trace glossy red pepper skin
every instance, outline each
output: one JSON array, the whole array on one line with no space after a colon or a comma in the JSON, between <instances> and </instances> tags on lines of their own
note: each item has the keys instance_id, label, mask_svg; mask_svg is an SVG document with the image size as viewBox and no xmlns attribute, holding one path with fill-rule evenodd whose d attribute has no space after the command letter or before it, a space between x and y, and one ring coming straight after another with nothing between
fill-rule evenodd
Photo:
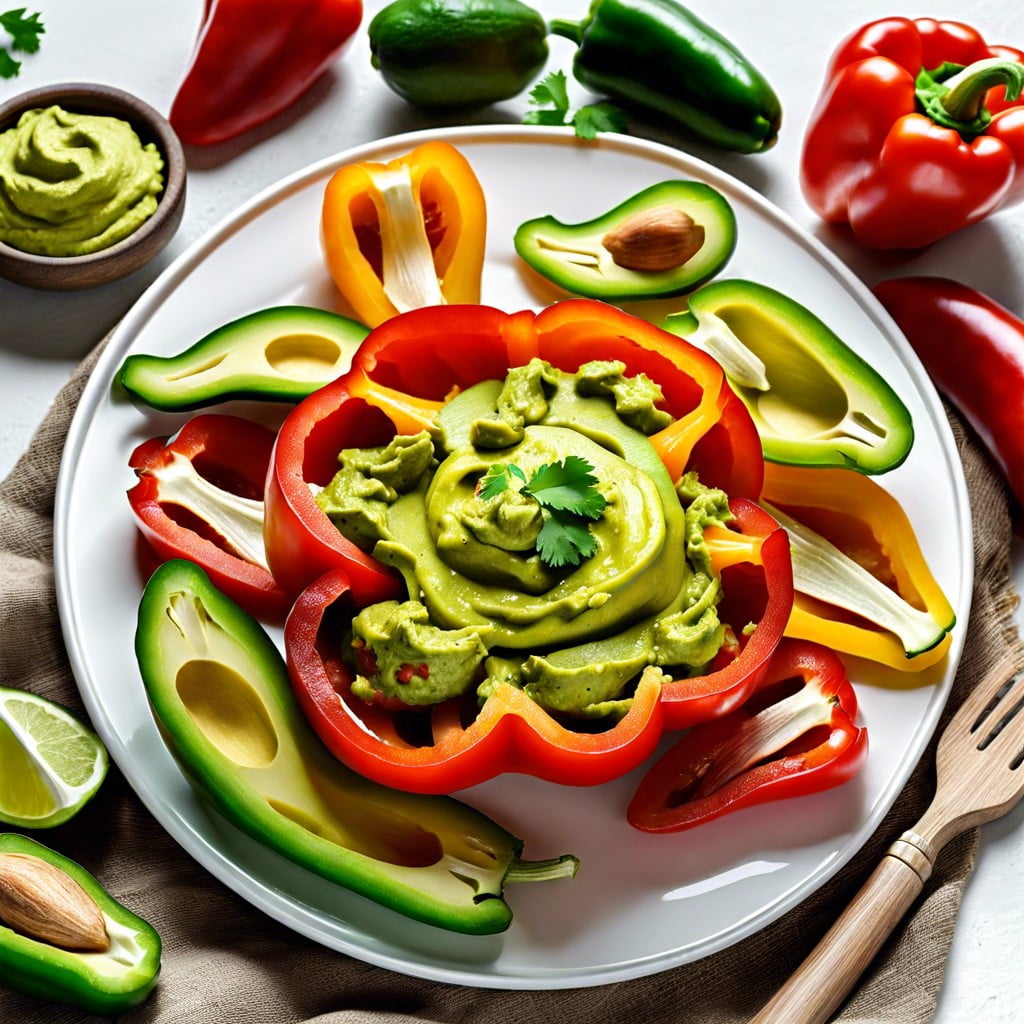
<instances>
[{"instance_id":1,"label":"glossy red pepper skin","mask_svg":"<svg viewBox=\"0 0 1024 1024\"><path fill-rule=\"evenodd\" d=\"M174 437L156 437L137 445L128 462L140 479L128 492L129 503L139 529L159 561L183 557L201 566L218 588L255 616L279 622L284 619L292 601L267 570L227 550L205 524L161 498L159 482L152 472L168 463L175 452L189 459L200 474L216 485L240 496L257 500L261 499L275 437L274 432L261 424L235 416L205 413L189 420Z\"/></svg>"},{"instance_id":2,"label":"glossy red pepper skin","mask_svg":"<svg viewBox=\"0 0 1024 1024\"><path fill-rule=\"evenodd\" d=\"M1008 104L1003 85L987 91L984 105L994 116L984 132L967 142L957 130L941 126L917 109L914 80L922 69L932 70L947 62L966 65L997 55L1024 64L1024 53L1008 46L989 46L973 28L957 22L892 17L870 23L847 38L831 58L824 89L809 123L801 160L801 183L806 200L826 222L849 225L858 242L876 249L920 248L1024 198L1024 108L1019 100Z\"/></svg>"},{"instance_id":3,"label":"glossy red pepper skin","mask_svg":"<svg viewBox=\"0 0 1024 1024\"><path fill-rule=\"evenodd\" d=\"M362 0L209 0L191 62L172 103L168 119L183 143L204 147L229 140L265 122L294 103L337 58L362 19Z\"/></svg>"},{"instance_id":4,"label":"glossy red pepper skin","mask_svg":"<svg viewBox=\"0 0 1024 1024\"><path fill-rule=\"evenodd\" d=\"M326 485L337 470L337 455L343 447L383 445L396 433L414 433L431 422L448 393L489 378L503 379L510 367L524 365L535 355L571 372L592 359L619 359L631 375L643 371L664 388L667 408L678 418L674 425L650 438L675 479L687 468L697 470L703 483L724 489L732 497L758 497L765 471L759 437L748 414L713 359L667 332L599 301L571 298L536 313L525 311L509 314L488 306L454 305L413 310L375 327L360 346L348 373L305 399L286 418L279 431L266 490L266 545L272 573L293 596L332 568L347 571L354 597L361 604L397 597L402 592L396 575L346 540L317 505L308 485Z\"/></svg>"},{"instance_id":5,"label":"glossy red pepper skin","mask_svg":"<svg viewBox=\"0 0 1024 1024\"><path fill-rule=\"evenodd\" d=\"M297 405L279 431L267 487L267 544L274 573L288 587L301 586L285 628L286 657L298 699L322 740L345 764L377 781L413 792L452 792L506 772L521 772L571 786L604 783L639 765L653 750L663 730L731 710L758 684L787 622L794 595L785 533L754 503L765 472L759 439L747 412L726 383L719 365L678 338L603 303L580 299L561 302L540 312L508 314L489 307L447 306L404 313L373 330L358 351L349 373ZM640 681L629 712L612 728L595 733L570 730L512 685L498 684L478 713L455 700L415 714L420 731L428 721L431 733L416 745L402 729L397 710L351 696L351 670L341 656L342 623L364 604L405 594L396 577L343 538L313 499L309 484L324 484L334 475L340 448L385 443L396 432L414 432L430 422L451 390L505 375L536 356L570 372L591 359L617 359L626 364L626 374L646 373L661 386L675 423L650 439L675 476L695 468L701 479L730 492L734 521L708 539L713 565L731 591L721 605L734 615L737 635L750 621L758 624L741 646L705 677L675 680L651 674Z\"/></svg>"},{"instance_id":6,"label":"glossy red pepper skin","mask_svg":"<svg viewBox=\"0 0 1024 1024\"><path fill-rule=\"evenodd\" d=\"M450 701L427 712L413 712L420 723L429 722L432 733L430 745L414 745L402 736L392 710L350 695L351 671L341 658L339 622L352 617L354 607L344 571L328 572L298 596L285 624L286 660L298 702L320 738L341 762L368 778L404 791L428 794L451 793L508 772L519 772L562 784L581 786L605 783L633 769L652 753L664 729L658 682L651 678L639 684L630 710L612 729L597 733L581 733L565 728L519 689L500 683L468 727L461 724L460 701Z\"/></svg>"},{"instance_id":7,"label":"glossy red pepper skin","mask_svg":"<svg viewBox=\"0 0 1024 1024\"><path fill-rule=\"evenodd\" d=\"M887 280L875 285L874 293L910 342L939 391L956 407L977 434L1004 475L1019 507L1024 505L1024 320L977 289L947 278L918 276Z\"/></svg>"},{"instance_id":8,"label":"glossy red pepper skin","mask_svg":"<svg viewBox=\"0 0 1024 1024\"><path fill-rule=\"evenodd\" d=\"M732 714L699 724L659 759L641 781L627 811L627 820L638 830L654 833L669 833L688 829L743 808L774 800L817 792L846 782L859 771L867 756L867 729L856 725L857 699L840 657L828 648L806 641L785 640L777 649L760 687L745 705ZM698 788L705 775L719 767L746 723L748 730L755 714L772 701L774 687L788 684L787 692L793 688L789 680L814 691L811 699L820 703L826 720L810 728L770 758L764 758L703 794Z\"/></svg>"}]
</instances>

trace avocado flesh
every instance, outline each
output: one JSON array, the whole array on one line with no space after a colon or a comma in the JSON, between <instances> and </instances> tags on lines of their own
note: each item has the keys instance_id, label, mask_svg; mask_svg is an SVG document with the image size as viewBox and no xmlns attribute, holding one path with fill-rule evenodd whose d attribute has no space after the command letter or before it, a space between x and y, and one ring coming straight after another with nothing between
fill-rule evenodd
<instances>
[{"instance_id":1,"label":"avocado flesh","mask_svg":"<svg viewBox=\"0 0 1024 1024\"><path fill-rule=\"evenodd\" d=\"M129 393L155 409L170 411L193 409L236 398L295 403L347 371L356 350L369 331L359 322L318 308L302 306L277 306L252 313L215 329L183 352L170 357L136 354L127 357L119 373L119 382Z\"/></svg>"},{"instance_id":2,"label":"avocado flesh","mask_svg":"<svg viewBox=\"0 0 1024 1024\"><path fill-rule=\"evenodd\" d=\"M192 784L241 830L305 868L410 917L456 931L482 935L507 929L512 913L500 897L507 871L516 862L522 843L484 815L449 797L426 797L399 792L370 781L347 769L326 750L294 702L284 660L260 625L212 586L204 573L189 561L165 562L150 580L140 605L136 650L143 679L160 731Z\"/></svg>"}]
</instances>

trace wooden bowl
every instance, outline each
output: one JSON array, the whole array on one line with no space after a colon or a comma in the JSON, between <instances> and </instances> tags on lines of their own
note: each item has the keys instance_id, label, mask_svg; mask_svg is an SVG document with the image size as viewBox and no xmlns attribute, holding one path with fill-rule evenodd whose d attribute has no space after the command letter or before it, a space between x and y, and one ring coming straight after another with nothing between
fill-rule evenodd
<instances>
[{"instance_id":1,"label":"wooden bowl","mask_svg":"<svg viewBox=\"0 0 1024 1024\"><path fill-rule=\"evenodd\" d=\"M126 276L143 266L166 246L179 226L183 215L186 186L186 165L180 141L164 117L142 100L129 93L107 85L87 83L70 83L36 88L0 104L0 133L14 126L23 112L56 104L69 112L117 117L130 123L144 145L153 141L164 158L164 187L159 197L156 211L129 236L105 249L87 255L64 257L43 256L24 252L0 241L0 276L21 285L44 290L67 291L99 286Z\"/></svg>"}]
</instances>

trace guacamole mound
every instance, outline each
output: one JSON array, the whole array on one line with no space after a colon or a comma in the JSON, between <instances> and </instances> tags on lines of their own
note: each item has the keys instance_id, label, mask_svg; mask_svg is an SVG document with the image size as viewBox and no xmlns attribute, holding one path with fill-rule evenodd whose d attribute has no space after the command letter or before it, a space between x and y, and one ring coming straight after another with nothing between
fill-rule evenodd
<instances>
[{"instance_id":1,"label":"guacamole mound","mask_svg":"<svg viewBox=\"0 0 1024 1024\"><path fill-rule=\"evenodd\" d=\"M68 257L90 254L109 247L132 234L155 212L163 185L164 160L155 144L143 145L131 125L121 119L105 116L70 113L57 106L26 111L14 127L0 134L0 241L20 250L37 255Z\"/></svg>"},{"instance_id":2,"label":"guacamole mound","mask_svg":"<svg viewBox=\"0 0 1024 1024\"><path fill-rule=\"evenodd\" d=\"M726 494L702 486L691 473L675 485L647 437L670 423L658 386L645 376L626 377L623 363L596 360L569 374L537 359L498 380L483 381L446 402L430 431L398 436L382 448L342 450L339 471L316 499L346 537L403 575L409 599L366 607L353 619L348 647L359 653L353 694L419 708L475 692L481 702L500 685L515 685L545 708L566 718L618 718L627 711L637 678L650 665L678 677L700 673L717 654L725 635L716 611L721 595L703 539L704 526L730 519ZM571 456L587 464L600 496L598 517L573 527L588 532L587 555L573 564L554 565L538 551L538 540L552 511L528 490L532 475ZM509 469L507 485L492 493L480 484L490 472Z\"/></svg>"}]
</instances>

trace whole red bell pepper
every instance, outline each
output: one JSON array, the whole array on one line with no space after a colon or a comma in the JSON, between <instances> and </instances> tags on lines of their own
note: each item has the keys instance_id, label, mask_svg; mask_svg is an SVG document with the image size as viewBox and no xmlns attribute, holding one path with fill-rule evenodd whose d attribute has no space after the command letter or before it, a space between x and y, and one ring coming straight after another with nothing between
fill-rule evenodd
<instances>
[{"instance_id":1,"label":"whole red bell pepper","mask_svg":"<svg viewBox=\"0 0 1024 1024\"><path fill-rule=\"evenodd\" d=\"M813 793L844 783L859 771L867 755L867 729L856 725L857 699L841 659L832 650L810 642L785 639L779 646L758 689L737 712L697 725L656 762L640 783L626 813L628 821L638 830L654 833L680 832L739 809L774 800Z\"/></svg>"},{"instance_id":2,"label":"whole red bell pepper","mask_svg":"<svg viewBox=\"0 0 1024 1024\"><path fill-rule=\"evenodd\" d=\"M580 299L561 302L540 312L505 313L486 306L442 306L411 311L385 322L366 338L346 375L303 401L287 417L279 433L267 486L266 544L275 576L289 589L301 587L285 629L285 647L297 696L325 744L350 767L385 784L417 792L449 792L512 770L571 785L597 784L636 767L652 750L663 730L732 710L755 688L786 625L794 596L785 533L752 500L760 490L764 467L757 431L714 360L674 336L604 303ZM480 708L458 697L424 712L395 709L351 694L352 668L342 654L343 624L363 605L405 594L397 576L343 537L314 500L311 485L326 484L335 472L340 449L384 444L396 433L416 433L432 422L447 395L486 379L499 379L536 357L572 373L589 360L612 359L624 363L629 376L642 372L659 384L674 422L649 438L675 479L687 470L731 494L732 522L705 531L713 568L728 592L720 605L739 639L704 676L671 680L655 670L642 675L626 716L605 731L577 730L560 721L512 684L499 682Z\"/></svg>"},{"instance_id":3,"label":"whole red bell pepper","mask_svg":"<svg viewBox=\"0 0 1024 1024\"><path fill-rule=\"evenodd\" d=\"M255 616L282 621L292 601L268 570L263 545L263 489L275 437L273 431L259 423L231 415L205 414L191 418L174 437L155 437L137 445L128 462L140 479L127 493L132 513L151 550L161 560L184 558L202 566L218 588Z\"/></svg>"},{"instance_id":4,"label":"whole red bell pepper","mask_svg":"<svg viewBox=\"0 0 1024 1024\"><path fill-rule=\"evenodd\" d=\"M208 0L192 60L172 103L168 121L185 144L203 146L223 142L265 122L294 103L336 59L361 22L362 0Z\"/></svg>"},{"instance_id":5,"label":"whole red bell pepper","mask_svg":"<svg viewBox=\"0 0 1024 1024\"><path fill-rule=\"evenodd\" d=\"M876 285L873 291L905 335L938 389L956 407L977 434L1000 469L1016 499L1018 516L1024 501L1024 320L977 289L948 278L918 276L886 280Z\"/></svg>"},{"instance_id":6,"label":"whole red bell pepper","mask_svg":"<svg viewBox=\"0 0 1024 1024\"><path fill-rule=\"evenodd\" d=\"M810 120L801 159L801 183L806 200L826 222L848 225L859 242L874 249L920 248L1024 198L1024 111L1020 95L1024 79L1024 53L1011 47L987 45L976 30L957 22L892 17L870 23L849 36L838 48L827 71L825 87Z\"/></svg>"}]
</instances>

